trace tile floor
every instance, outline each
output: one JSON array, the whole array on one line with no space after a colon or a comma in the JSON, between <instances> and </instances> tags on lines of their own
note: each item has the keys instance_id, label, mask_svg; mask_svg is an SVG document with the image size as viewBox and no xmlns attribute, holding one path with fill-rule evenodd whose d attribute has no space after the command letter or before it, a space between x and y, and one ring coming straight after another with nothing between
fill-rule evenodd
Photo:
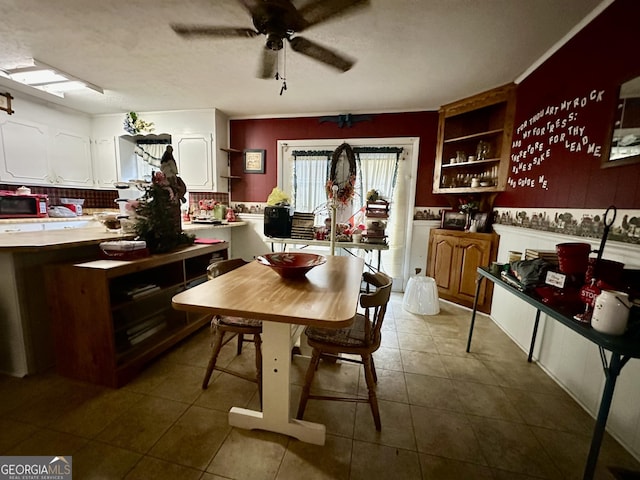
<instances>
[{"instance_id":1,"label":"tile floor","mask_svg":"<svg viewBox=\"0 0 640 480\"><path fill-rule=\"evenodd\" d=\"M0 455L73 455L74 479L305 479L482 479L513 480L537 478L581 479L594 421L533 363L486 317L480 317L475 332L472 353L464 353L470 312L443 301L440 316L416 316L403 311L401 294L393 294L384 327L383 345L375 355L379 379L377 388L383 427L380 433L375 431L368 404L310 401L304 419L326 423L328 435L325 447L306 444L278 434L229 428L226 411L232 406L258 407L256 385L216 371L208 390L199 388L208 359L209 331L205 328L152 364L135 380L118 391L65 379L51 373L24 379L0 377ZM360 366L346 363L331 365L322 362L313 385L321 389L362 394L366 392ZM640 470L638 463L608 435L602 448L596 478L613 479L606 467L611 464ZM234 341L225 347L220 362L249 370L254 366L251 344L236 358ZM307 357L294 357L292 410L296 408Z\"/></svg>"}]
</instances>

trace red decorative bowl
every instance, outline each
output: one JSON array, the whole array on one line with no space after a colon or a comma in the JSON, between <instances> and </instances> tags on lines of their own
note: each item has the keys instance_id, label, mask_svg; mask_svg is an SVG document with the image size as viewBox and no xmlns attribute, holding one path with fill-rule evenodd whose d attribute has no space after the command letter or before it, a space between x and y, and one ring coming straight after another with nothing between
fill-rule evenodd
<instances>
[{"instance_id":1,"label":"red decorative bowl","mask_svg":"<svg viewBox=\"0 0 640 480\"><path fill-rule=\"evenodd\" d=\"M307 272L313 268L326 262L326 257L322 255L307 253L292 252L292 253L282 252L266 254L255 258L258 262L273 269L283 278L301 278L305 276Z\"/></svg>"}]
</instances>

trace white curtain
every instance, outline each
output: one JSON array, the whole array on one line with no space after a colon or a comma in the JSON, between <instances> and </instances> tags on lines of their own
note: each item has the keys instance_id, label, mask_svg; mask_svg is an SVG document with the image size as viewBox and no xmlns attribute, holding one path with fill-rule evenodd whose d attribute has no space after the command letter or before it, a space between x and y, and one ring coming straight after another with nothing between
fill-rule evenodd
<instances>
[{"instance_id":1,"label":"white curtain","mask_svg":"<svg viewBox=\"0 0 640 480\"><path fill-rule=\"evenodd\" d=\"M292 195L292 203L296 211L301 212L312 212L316 213L316 217L315 221L316 225L324 224L324 220L328 214L326 207L327 199L325 188L325 184L328 173L329 158L324 155L300 155L294 156L292 174L293 178L292 183L293 188Z\"/></svg>"},{"instance_id":2,"label":"white curtain","mask_svg":"<svg viewBox=\"0 0 640 480\"><path fill-rule=\"evenodd\" d=\"M356 184L362 190L358 198L361 206L366 206L366 194L371 190L377 190L382 198L390 202L390 211L386 231L389 250L383 254L383 259L384 270L393 277L402 277L405 241L406 237L405 219L406 215L406 196L399 193L407 186L398 179L404 179L402 168L405 163L400 161L400 154L395 152L383 153L358 153L359 161Z\"/></svg>"},{"instance_id":3,"label":"white curtain","mask_svg":"<svg viewBox=\"0 0 640 480\"><path fill-rule=\"evenodd\" d=\"M159 170L162 156L164 153L168 143L158 143L156 144L139 144L135 147L134 152L136 154L138 178L143 178L150 177L153 170Z\"/></svg>"}]
</instances>

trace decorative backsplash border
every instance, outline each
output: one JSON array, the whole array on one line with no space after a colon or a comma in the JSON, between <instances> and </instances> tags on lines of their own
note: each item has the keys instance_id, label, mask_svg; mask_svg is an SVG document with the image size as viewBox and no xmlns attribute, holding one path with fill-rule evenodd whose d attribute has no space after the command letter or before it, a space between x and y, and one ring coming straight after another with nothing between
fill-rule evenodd
<instances>
[{"instance_id":1,"label":"decorative backsplash border","mask_svg":"<svg viewBox=\"0 0 640 480\"><path fill-rule=\"evenodd\" d=\"M584 209L495 208L494 210L493 223L508 225L537 230L590 238L602 238L604 231L604 218L606 210ZM608 239L633 244L640 244L640 210L623 209L616 211L616 216L609 232ZM437 207L416 207L414 211L414 220L439 220L442 209Z\"/></svg>"}]
</instances>

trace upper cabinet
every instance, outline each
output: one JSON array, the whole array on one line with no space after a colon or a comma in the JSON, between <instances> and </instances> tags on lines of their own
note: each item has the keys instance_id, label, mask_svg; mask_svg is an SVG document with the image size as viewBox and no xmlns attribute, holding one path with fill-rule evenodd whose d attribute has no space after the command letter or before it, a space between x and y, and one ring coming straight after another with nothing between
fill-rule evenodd
<instances>
[{"instance_id":1,"label":"upper cabinet","mask_svg":"<svg viewBox=\"0 0 640 480\"><path fill-rule=\"evenodd\" d=\"M119 181L118 174L117 149L117 141L116 137L102 138L91 140L91 156L93 163L95 186L99 188L114 188L114 184Z\"/></svg>"},{"instance_id":2,"label":"upper cabinet","mask_svg":"<svg viewBox=\"0 0 640 480\"><path fill-rule=\"evenodd\" d=\"M94 178L91 160L90 141L89 137L69 131L55 130L52 134L51 138L52 144L50 160L50 174L49 179L52 184L58 186L85 187L93 187L94 183Z\"/></svg>"},{"instance_id":3,"label":"upper cabinet","mask_svg":"<svg viewBox=\"0 0 640 480\"><path fill-rule=\"evenodd\" d=\"M178 135L172 135L172 144L174 148L174 154L178 167L179 175L191 191L214 191L212 148L213 142L213 134L209 133L202 134Z\"/></svg>"},{"instance_id":4,"label":"upper cabinet","mask_svg":"<svg viewBox=\"0 0 640 480\"><path fill-rule=\"evenodd\" d=\"M0 181L13 184L46 185L78 187L93 187L93 174L91 160L89 137L80 133L56 129L50 126L24 119L12 118L0 124L1 149L0 156Z\"/></svg>"},{"instance_id":5,"label":"upper cabinet","mask_svg":"<svg viewBox=\"0 0 640 480\"><path fill-rule=\"evenodd\" d=\"M433 185L433 193L501 192L505 190L508 176L509 158L515 111L515 84L509 84L441 107L439 114L438 136Z\"/></svg>"},{"instance_id":6,"label":"upper cabinet","mask_svg":"<svg viewBox=\"0 0 640 480\"><path fill-rule=\"evenodd\" d=\"M94 166L98 161L107 171L103 173L96 172L96 185L101 186L100 180L105 179L114 171L112 166L115 161L119 181L128 181L134 179L150 179L151 171L160 169L156 161L148 163L135 153L138 144L148 153L159 160L167 145L171 143L179 174L189 191L217 191L226 186L226 182L221 184L218 179L219 172L226 172L226 157L217 154L217 142L220 138L227 139L227 117L215 109L194 110L159 112L138 112L139 117L148 122L153 123L154 129L152 133L132 136L126 133L123 128L123 115L106 115L93 118L92 125ZM159 148L151 147L157 136ZM103 184L108 187L110 182L108 181ZM110 146L114 141L114 151Z\"/></svg>"},{"instance_id":7,"label":"upper cabinet","mask_svg":"<svg viewBox=\"0 0 640 480\"><path fill-rule=\"evenodd\" d=\"M4 183L21 183L33 185L49 185L49 126L24 119L12 118L0 123L0 140L2 148L0 152L0 180Z\"/></svg>"}]
</instances>

